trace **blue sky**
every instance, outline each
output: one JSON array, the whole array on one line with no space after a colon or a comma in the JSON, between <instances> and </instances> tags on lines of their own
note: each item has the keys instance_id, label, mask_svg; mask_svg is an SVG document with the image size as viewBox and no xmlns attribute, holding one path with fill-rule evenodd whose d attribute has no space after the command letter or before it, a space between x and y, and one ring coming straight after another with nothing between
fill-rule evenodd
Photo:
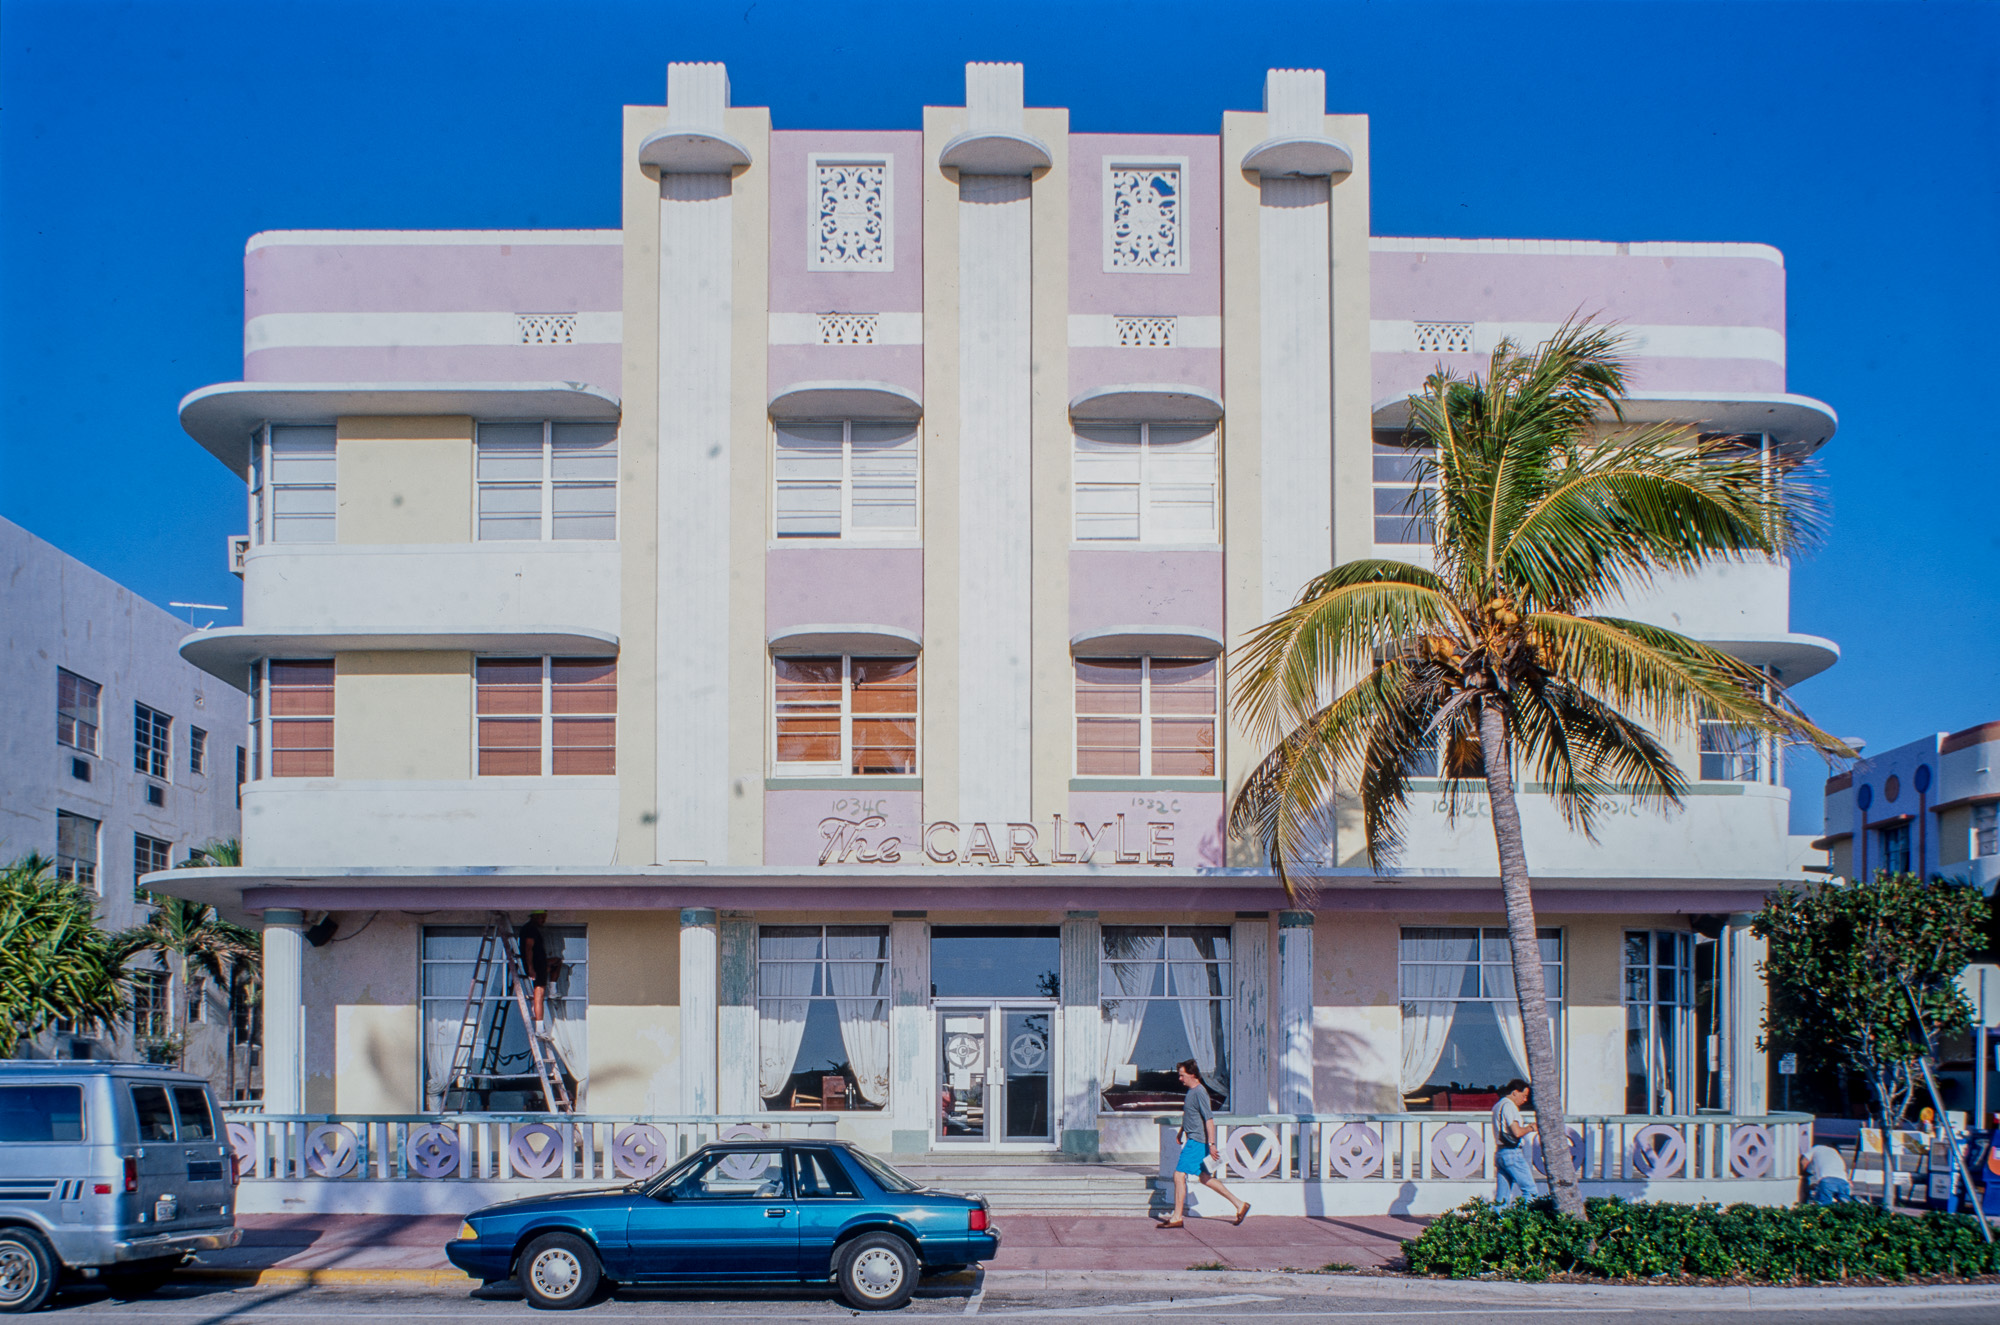
<instances>
[{"instance_id":1,"label":"blue sky","mask_svg":"<svg viewBox=\"0 0 2000 1325\"><path fill-rule=\"evenodd\" d=\"M1267 66L1324 66L1332 109L1372 115L1375 233L1438 236L1760 241L1784 250L1790 280L1789 387L1835 405L1842 428L1823 456L1835 517L1830 545L1794 573L1794 628L1838 639L1846 659L1798 693L1822 724L1879 748L2000 716L2000 441L1983 407L1996 396L1993 305L2000 283L2000 6L1989 4L1206 4L812 5L773 0L729 4L157 3L3 0L0 35L0 512L154 600L239 601L221 549L244 520L240 486L177 428L174 405L191 388L241 375L241 250L248 235L269 228L616 226L620 104L661 102L668 59L726 60L737 103L770 105L779 127L916 127L922 104L958 104L966 59L1023 60L1030 104L1068 105L1078 129L1214 132L1223 108L1255 108Z\"/></svg>"}]
</instances>

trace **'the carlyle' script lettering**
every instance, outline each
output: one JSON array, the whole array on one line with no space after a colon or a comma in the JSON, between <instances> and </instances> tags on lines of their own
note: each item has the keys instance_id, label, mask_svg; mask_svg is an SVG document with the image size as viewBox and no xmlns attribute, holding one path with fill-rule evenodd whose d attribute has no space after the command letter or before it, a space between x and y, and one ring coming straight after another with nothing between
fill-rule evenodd
<instances>
[{"instance_id":1,"label":"'the carlyle' script lettering","mask_svg":"<svg viewBox=\"0 0 2000 1325\"><path fill-rule=\"evenodd\" d=\"M1136 823L1128 827L1126 815L1098 824L1066 822L1062 815L1052 816L1050 841L1044 858L1040 823L1010 822L997 827L984 822L935 821L924 825L917 845L923 859L932 863L1043 867L1090 863L1102 856L1104 864L1170 866L1174 863L1174 823L1147 821L1141 837ZM818 864L903 864L905 842L885 832L888 820L880 814L870 814L860 818L827 817L818 824L824 841Z\"/></svg>"}]
</instances>

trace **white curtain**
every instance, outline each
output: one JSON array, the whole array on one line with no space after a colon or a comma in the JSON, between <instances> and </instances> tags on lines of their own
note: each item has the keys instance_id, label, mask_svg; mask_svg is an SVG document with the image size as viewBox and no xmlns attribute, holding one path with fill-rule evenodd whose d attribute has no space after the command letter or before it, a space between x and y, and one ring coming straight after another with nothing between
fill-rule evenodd
<instances>
[{"instance_id":1,"label":"white curtain","mask_svg":"<svg viewBox=\"0 0 2000 1325\"><path fill-rule=\"evenodd\" d=\"M425 1107L431 1111L443 1108L465 1006L462 999L426 999L425 1032L425 1052L426 1070ZM482 1036L485 1018L481 1018ZM475 1042L476 1047L483 1039Z\"/></svg>"},{"instance_id":2,"label":"white curtain","mask_svg":"<svg viewBox=\"0 0 2000 1325\"><path fill-rule=\"evenodd\" d=\"M886 1105L889 1087L889 1028L886 1004L888 965L881 960L882 938L878 935L827 935L828 968L843 1042L860 1093L870 1104Z\"/></svg>"},{"instance_id":3,"label":"white curtain","mask_svg":"<svg viewBox=\"0 0 2000 1325\"><path fill-rule=\"evenodd\" d=\"M1424 1087L1441 1059L1455 1021L1458 1004L1450 1000L1422 1000L1402 1002L1402 1048L1400 1081L1402 1094L1409 1095Z\"/></svg>"},{"instance_id":4,"label":"white curtain","mask_svg":"<svg viewBox=\"0 0 2000 1325\"><path fill-rule=\"evenodd\" d=\"M1446 1047L1469 969L1467 940L1461 934L1454 937L1450 931L1418 932L1401 940L1402 1027L1401 1092L1408 1096L1428 1082Z\"/></svg>"},{"instance_id":5,"label":"white curtain","mask_svg":"<svg viewBox=\"0 0 2000 1325\"><path fill-rule=\"evenodd\" d=\"M1496 976L1498 988L1494 1008L1501 1035L1511 1058L1522 1078L1529 1078L1525 1030L1511 967L1488 968ZM1546 1004L1552 1044L1559 1044L1556 1032L1560 1006L1552 1001Z\"/></svg>"},{"instance_id":6,"label":"white curtain","mask_svg":"<svg viewBox=\"0 0 2000 1325\"><path fill-rule=\"evenodd\" d=\"M781 1095L794 1071L817 974L820 936L815 933L798 936L759 936L760 958L781 958L759 964L759 1094L766 1099Z\"/></svg>"},{"instance_id":7,"label":"white curtain","mask_svg":"<svg viewBox=\"0 0 2000 1325\"><path fill-rule=\"evenodd\" d=\"M1171 992L1175 997L1191 1055L1200 1067L1204 1078L1214 1077L1217 1066L1217 1048L1211 995L1215 992L1210 977L1210 968L1191 937L1175 936L1167 940Z\"/></svg>"},{"instance_id":8,"label":"white curtain","mask_svg":"<svg viewBox=\"0 0 2000 1325\"><path fill-rule=\"evenodd\" d=\"M1115 940L1103 955L1107 984L1122 996L1103 1000L1104 1021L1101 1042L1100 1082L1106 1089L1116 1084L1116 1069L1131 1062L1147 1006L1145 998L1152 990L1163 943L1162 935L1143 933ZM1121 964L1111 964L1115 957Z\"/></svg>"}]
</instances>

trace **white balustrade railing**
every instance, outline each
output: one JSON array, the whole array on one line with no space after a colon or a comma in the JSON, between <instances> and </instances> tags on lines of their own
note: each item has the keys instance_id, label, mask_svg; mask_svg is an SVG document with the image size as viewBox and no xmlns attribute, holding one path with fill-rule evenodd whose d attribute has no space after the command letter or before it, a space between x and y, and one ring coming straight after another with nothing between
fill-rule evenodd
<instances>
[{"instance_id":1,"label":"white balustrade railing","mask_svg":"<svg viewBox=\"0 0 2000 1325\"><path fill-rule=\"evenodd\" d=\"M703 1144L719 1140L834 1136L837 1113L790 1112L780 1115L678 1117L580 1116L541 1114L325 1115L226 1114L226 1130L241 1181L525 1181L614 1183L648 1178Z\"/></svg>"},{"instance_id":2,"label":"white balustrade railing","mask_svg":"<svg viewBox=\"0 0 2000 1325\"><path fill-rule=\"evenodd\" d=\"M1487 1114L1404 1113L1383 1114L1220 1116L1216 1119L1218 1156L1226 1182L1444 1182L1491 1183L1494 1179L1494 1126ZM1587 1184L1618 1184L1692 1180L1709 1182L1796 1180L1799 1156L1811 1145L1813 1116L1799 1113L1760 1115L1705 1114L1689 1116L1612 1115L1569 1118L1570 1141L1580 1180ZM1161 1172L1170 1173L1178 1156L1177 1117L1160 1120ZM1525 1142L1536 1175L1546 1177L1540 1137L1532 1134Z\"/></svg>"}]
</instances>

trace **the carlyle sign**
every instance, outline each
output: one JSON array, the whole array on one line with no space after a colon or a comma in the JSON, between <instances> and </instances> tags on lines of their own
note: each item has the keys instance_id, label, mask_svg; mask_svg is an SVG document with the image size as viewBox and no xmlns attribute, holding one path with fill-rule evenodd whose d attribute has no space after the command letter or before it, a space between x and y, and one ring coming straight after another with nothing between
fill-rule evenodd
<instances>
[{"instance_id":1,"label":"the carlyle sign","mask_svg":"<svg viewBox=\"0 0 2000 1325\"><path fill-rule=\"evenodd\" d=\"M1051 832L1045 849L1041 824L1028 822L989 823L940 821L925 824L915 846L924 861L939 864L1055 866L1091 863L1168 866L1174 863L1174 823L1155 821L1127 824L1127 816L1119 814L1101 823L1067 822L1062 815L1052 816ZM859 818L828 817L819 822L823 843L817 864L902 864L914 853L901 837L887 833L888 820L878 813Z\"/></svg>"}]
</instances>

